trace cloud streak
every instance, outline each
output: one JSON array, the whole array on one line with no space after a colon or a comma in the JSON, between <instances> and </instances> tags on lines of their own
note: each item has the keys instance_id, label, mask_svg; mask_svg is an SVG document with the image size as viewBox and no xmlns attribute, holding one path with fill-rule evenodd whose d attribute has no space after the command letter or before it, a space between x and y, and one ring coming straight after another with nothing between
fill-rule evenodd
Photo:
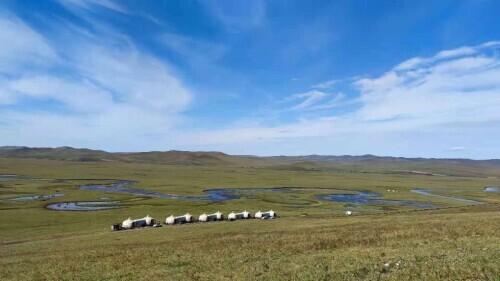
<instances>
[{"instance_id":1,"label":"cloud streak","mask_svg":"<svg viewBox=\"0 0 500 281\"><path fill-rule=\"evenodd\" d=\"M74 11L83 9L91 12L94 8L98 7L107 9L119 13L127 14L130 12L126 8L119 4L111 0L60 0L59 2L64 6Z\"/></svg>"},{"instance_id":2,"label":"cloud streak","mask_svg":"<svg viewBox=\"0 0 500 281\"><path fill-rule=\"evenodd\" d=\"M52 47L46 39L31 28L18 18L13 16L4 16L0 18L0 37L4 43L0 49L0 73L17 72L26 67L46 67L50 64L56 63L57 57L56 51Z\"/></svg>"},{"instance_id":3,"label":"cloud streak","mask_svg":"<svg viewBox=\"0 0 500 281\"><path fill-rule=\"evenodd\" d=\"M0 17L0 41L9 42L0 52L0 110L2 117L0 124L2 142L7 143L30 145L66 145L130 149L149 143L153 138L155 143L168 140L173 127L181 120L180 113L190 105L193 95L173 72L167 63L137 48L130 39L110 27L98 22L103 28L99 29L100 34L96 34L82 28L68 28L52 30L57 36L51 37L64 39L71 38L66 44L51 40L36 31L20 19L15 17ZM12 33L22 39L11 40ZM38 104L34 109L29 104Z\"/></svg>"},{"instance_id":4,"label":"cloud streak","mask_svg":"<svg viewBox=\"0 0 500 281\"><path fill-rule=\"evenodd\" d=\"M298 111L309 110L322 110L334 108L345 104L344 99L345 95L341 93L327 93L322 91L316 90L312 90L307 92L293 95L289 100L301 100L299 103L291 107L290 110Z\"/></svg>"},{"instance_id":5,"label":"cloud streak","mask_svg":"<svg viewBox=\"0 0 500 281\"><path fill-rule=\"evenodd\" d=\"M421 132L444 130L451 127L455 131L468 132L479 124L498 124L500 120L500 79L500 60L495 53L500 47L497 42L488 42L481 45L442 51L431 57L410 59L377 77L358 79L351 84L359 94L359 98L350 98L350 102L356 102L357 106L354 110L340 115L311 118L300 118L299 121L277 126L257 126L242 128L232 128L210 132L206 132L188 136L192 140L200 140L215 145L222 143L230 144L235 143L269 142L276 143L291 142L305 138L341 138L345 135L368 139L373 135L384 134L388 137L404 134L417 135ZM303 99L292 110L321 109L333 104L328 99L329 94L317 90L313 90L302 94L294 95L290 99ZM498 130L498 126L491 128Z\"/></svg>"}]
</instances>

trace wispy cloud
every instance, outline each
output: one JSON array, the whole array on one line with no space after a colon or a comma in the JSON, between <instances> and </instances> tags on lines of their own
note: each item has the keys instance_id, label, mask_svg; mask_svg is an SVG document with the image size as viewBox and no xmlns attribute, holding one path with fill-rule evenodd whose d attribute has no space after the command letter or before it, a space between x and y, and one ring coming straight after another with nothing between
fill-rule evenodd
<instances>
[{"instance_id":1,"label":"wispy cloud","mask_svg":"<svg viewBox=\"0 0 500 281\"><path fill-rule=\"evenodd\" d=\"M17 72L21 69L27 67L31 68L36 67L46 67L51 64L54 64L58 58L56 52L45 38L31 28L18 18L14 16L3 15L0 19L0 37L4 43L0 49L0 73Z\"/></svg>"},{"instance_id":2,"label":"wispy cloud","mask_svg":"<svg viewBox=\"0 0 500 281\"><path fill-rule=\"evenodd\" d=\"M318 91L309 91L309 92L298 94L297 94L291 97L294 99L301 99L302 101L298 104L292 107L291 109L294 110L305 109L310 107L316 104L324 99L328 94Z\"/></svg>"},{"instance_id":3,"label":"wispy cloud","mask_svg":"<svg viewBox=\"0 0 500 281\"><path fill-rule=\"evenodd\" d=\"M342 39L342 28L335 26L329 12L310 21L278 22L270 16L278 14L274 6L261 0L247 4L210 5L216 2L202 1L201 9L193 10L193 14L207 16L186 27L184 19L177 21L167 13L155 12L154 16L131 8L135 4L109 0L61 0L62 6L44 10L61 12L56 18L0 14L0 119L0 145L9 144L44 146L70 145L119 150L168 149L220 149L239 153L256 145L261 145L251 152L276 149L276 153L317 152L330 152L333 147L365 147L367 153L376 153L380 147L411 149L425 143L437 152L462 153L477 152L492 135L500 137L500 41L493 41L475 46L463 46L448 50L436 51L434 56L417 56L396 64L380 74L361 73L360 77L341 78L339 71L329 66L333 60L324 59L334 52L349 52L332 47ZM317 76L323 77L328 70L337 73L325 81L312 80ZM147 32L139 33L144 27L152 28ZM350 70L363 66L357 63ZM241 47L248 42L248 48Z\"/></svg>"},{"instance_id":4,"label":"wispy cloud","mask_svg":"<svg viewBox=\"0 0 500 281\"><path fill-rule=\"evenodd\" d=\"M491 41L480 45L472 47L470 46L465 46L450 50L445 50L441 51L434 56L426 58L418 57L412 58L402 62L396 66L393 70L398 71L404 71L427 66L431 65L437 62L452 59L469 56L477 54L482 51L500 47L500 41Z\"/></svg>"},{"instance_id":5,"label":"wispy cloud","mask_svg":"<svg viewBox=\"0 0 500 281\"><path fill-rule=\"evenodd\" d=\"M70 145L98 147L112 146L132 149L141 143L149 143L153 139L166 141L171 134L171 129L180 121L179 113L186 109L192 98L192 94L175 74L167 63L144 51L139 50L128 37L109 27L91 31L83 29L63 27L49 31L58 35L50 38L57 38L66 42L54 41L36 31L18 17L0 17L0 41L7 42L6 47L0 50L0 109L2 113L2 121L0 125L4 143L15 143L29 145ZM36 108L28 107L33 103L39 104ZM58 105L55 111L52 105Z\"/></svg>"},{"instance_id":6,"label":"wispy cloud","mask_svg":"<svg viewBox=\"0 0 500 281\"><path fill-rule=\"evenodd\" d=\"M470 47L474 52L452 51L445 51L449 54L462 54L452 58L444 52L440 52L436 56L426 59L411 68L403 70L399 66L377 78L360 79L354 84L360 89L363 106L357 113L359 117L365 120L384 120L401 116L414 120L419 120L422 125L429 124L441 124L453 122L474 122L494 120L500 118L500 114L496 109L500 104L500 82L494 77L500 77L500 60L493 54L486 52L498 47L494 45L487 50L482 45L475 47Z\"/></svg>"},{"instance_id":7,"label":"wispy cloud","mask_svg":"<svg viewBox=\"0 0 500 281\"><path fill-rule=\"evenodd\" d=\"M344 99L345 95L341 93L328 93L316 90L311 90L311 91L303 93L293 95L289 100L295 101L296 100L300 100L299 103L291 107L290 110L317 110L328 109L342 105L338 103Z\"/></svg>"},{"instance_id":8,"label":"wispy cloud","mask_svg":"<svg viewBox=\"0 0 500 281\"><path fill-rule=\"evenodd\" d=\"M111 0L59 0L60 3L66 7L73 10L78 9L84 9L91 12L94 8L98 7L125 14L129 13L128 9L116 2Z\"/></svg>"},{"instance_id":9,"label":"wispy cloud","mask_svg":"<svg viewBox=\"0 0 500 281\"><path fill-rule=\"evenodd\" d=\"M257 27L262 26L265 21L266 15L266 3L262 0L257 0L250 2L246 2L224 1L224 3L220 3L216 1L200 1L201 4L205 6L206 10L227 29L232 32L236 32Z\"/></svg>"},{"instance_id":10,"label":"wispy cloud","mask_svg":"<svg viewBox=\"0 0 500 281\"><path fill-rule=\"evenodd\" d=\"M371 135L384 133L388 136L393 133L418 134L424 130L439 131L450 127L465 131L482 123L500 122L500 79L500 60L495 53L500 47L496 42L489 42L482 45L439 52L433 57L406 60L413 63L402 68L400 64L378 77L358 79L352 83L359 95L357 109L341 115L304 119L298 121L272 127L264 125L199 133L201 137L191 136L191 140L202 139L207 142L215 144L226 143L246 143L254 141L278 143L306 138L340 138L344 135L356 135L357 137L369 139ZM292 109L301 110L319 108L331 96L324 92L313 90L306 93L294 95L293 99L304 99L296 105Z\"/></svg>"},{"instance_id":11,"label":"wispy cloud","mask_svg":"<svg viewBox=\"0 0 500 281\"><path fill-rule=\"evenodd\" d=\"M199 63L203 61L208 62L212 62L217 60L223 56L226 50L226 49L223 45L211 42L193 38L177 34L171 33L163 33L159 38L160 42L172 51L183 56L187 59L196 63Z\"/></svg>"}]
</instances>

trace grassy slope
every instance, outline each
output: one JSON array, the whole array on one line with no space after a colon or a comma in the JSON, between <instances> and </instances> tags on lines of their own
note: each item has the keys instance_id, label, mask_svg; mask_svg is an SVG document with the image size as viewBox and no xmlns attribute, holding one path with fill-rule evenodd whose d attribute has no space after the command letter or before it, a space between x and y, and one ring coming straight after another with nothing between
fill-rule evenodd
<instances>
[{"instance_id":1,"label":"grassy slope","mask_svg":"<svg viewBox=\"0 0 500 281\"><path fill-rule=\"evenodd\" d=\"M0 200L0 275L3 280L104 280L159 280L398 280L500 280L500 238L500 195L481 192L485 185L498 185L498 178L438 177L378 172L362 173L339 170L280 169L256 167L252 168L230 165L164 165L112 162L94 163L0 158L0 172L34 176L43 179L32 181L0 182L0 196L6 198L17 194L65 192L65 197L50 201L95 200L104 197L122 201L124 208L100 212L55 212L42 208L47 202L12 203ZM200 194L204 188L226 186L230 187L271 186L330 187L351 190L367 189L381 192L388 198L400 198L430 201L447 206L459 206L456 202L424 197L408 192L412 187L427 186L444 193L482 199L491 203L478 206L416 212L396 208L386 209L387 214L380 214L384 209L368 207L360 209L366 216L342 217L343 205L314 200L315 191L292 194L266 194L253 199L244 199L215 204L154 199L138 199L122 194L106 194L77 190L74 185L84 182L81 178L122 178L138 180L140 187L169 193ZM160 219L171 213L237 210L244 208L252 210L271 208L278 210L283 217L274 221L248 221L190 225L113 233L108 230L109 224L129 216L138 217L148 213ZM384 269L382 263L400 261L400 265ZM385 193L386 188L398 189L397 193ZM61 178L73 180L54 181Z\"/></svg>"},{"instance_id":2,"label":"grassy slope","mask_svg":"<svg viewBox=\"0 0 500 281\"><path fill-rule=\"evenodd\" d=\"M417 214L338 218L284 218L274 221L248 221L202 224L114 233L105 230L89 233L6 245L2 246L1 259L3 280L17 279L24 280L184 280L498 280L500 273L499 263L500 257L498 231L500 227L500 208L475 207L458 213L446 214L421 213ZM391 265L387 270L382 266L389 261Z\"/></svg>"}]
</instances>

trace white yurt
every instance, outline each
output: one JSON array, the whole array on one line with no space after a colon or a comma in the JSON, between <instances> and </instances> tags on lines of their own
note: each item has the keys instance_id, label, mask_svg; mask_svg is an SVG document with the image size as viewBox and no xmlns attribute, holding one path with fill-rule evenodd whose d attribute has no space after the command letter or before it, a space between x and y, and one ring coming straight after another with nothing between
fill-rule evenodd
<instances>
[{"instance_id":1,"label":"white yurt","mask_svg":"<svg viewBox=\"0 0 500 281\"><path fill-rule=\"evenodd\" d=\"M165 222L167 223L165 224L173 224L184 223L188 223L192 222L192 215L188 213L187 213L184 215L175 217L172 215L166 218Z\"/></svg>"},{"instance_id":2,"label":"white yurt","mask_svg":"<svg viewBox=\"0 0 500 281\"><path fill-rule=\"evenodd\" d=\"M207 214L205 213L201 215L200 215L198 220L202 222L213 221L218 221L223 219L223 214L219 211L216 212L211 214Z\"/></svg>"},{"instance_id":3,"label":"white yurt","mask_svg":"<svg viewBox=\"0 0 500 281\"><path fill-rule=\"evenodd\" d=\"M254 217L257 219L261 219L262 217L262 213L259 209L259 211L255 213Z\"/></svg>"},{"instance_id":4,"label":"white yurt","mask_svg":"<svg viewBox=\"0 0 500 281\"><path fill-rule=\"evenodd\" d=\"M129 218L123 221L122 224L122 228L127 229L129 229L133 227L133 221L129 216Z\"/></svg>"},{"instance_id":5,"label":"white yurt","mask_svg":"<svg viewBox=\"0 0 500 281\"><path fill-rule=\"evenodd\" d=\"M204 213L200 215L198 219L198 221L203 222L207 222L208 220L208 215L205 213Z\"/></svg>"},{"instance_id":6,"label":"white yurt","mask_svg":"<svg viewBox=\"0 0 500 281\"><path fill-rule=\"evenodd\" d=\"M214 215L216 220L222 220L223 218L223 214L219 211L215 212L217 213L211 214Z\"/></svg>"},{"instance_id":7,"label":"white yurt","mask_svg":"<svg viewBox=\"0 0 500 281\"><path fill-rule=\"evenodd\" d=\"M170 215L170 216L166 218L165 223L169 225L174 224L175 222L175 217L172 215Z\"/></svg>"},{"instance_id":8,"label":"white yurt","mask_svg":"<svg viewBox=\"0 0 500 281\"><path fill-rule=\"evenodd\" d=\"M184 218L184 222L188 222L186 223L192 222L192 215L188 213L187 213L183 216Z\"/></svg>"},{"instance_id":9,"label":"white yurt","mask_svg":"<svg viewBox=\"0 0 500 281\"><path fill-rule=\"evenodd\" d=\"M153 218L148 215L142 219L147 223L145 224L149 226L151 225L155 223L155 222L154 218Z\"/></svg>"},{"instance_id":10,"label":"white yurt","mask_svg":"<svg viewBox=\"0 0 500 281\"><path fill-rule=\"evenodd\" d=\"M249 212L245 210L245 211L238 213L231 212L228 216L228 220L246 219L250 218L250 214Z\"/></svg>"},{"instance_id":11,"label":"white yurt","mask_svg":"<svg viewBox=\"0 0 500 281\"><path fill-rule=\"evenodd\" d=\"M241 213L243 218L246 219L250 217L250 213L245 210L245 211Z\"/></svg>"},{"instance_id":12,"label":"white yurt","mask_svg":"<svg viewBox=\"0 0 500 281\"><path fill-rule=\"evenodd\" d=\"M255 215L254 217L258 219L272 219L276 217L276 213L272 210L265 212L258 211Z\"/></svg>"}]
</instances>

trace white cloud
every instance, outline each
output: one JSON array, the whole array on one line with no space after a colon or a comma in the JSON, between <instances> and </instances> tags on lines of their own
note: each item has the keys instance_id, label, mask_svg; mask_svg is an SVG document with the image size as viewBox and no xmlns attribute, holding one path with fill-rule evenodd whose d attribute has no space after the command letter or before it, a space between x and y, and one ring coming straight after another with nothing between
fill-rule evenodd
<instances>
[{"instance_id":1,"label":"white cloud","mask_svg":"<svg viewBox=\"0 0 500 281\"><path fill-rule=\"evenodd\" d=\"M293 101L300 100L300 102L290 108L290 110L297 111L302 111L306 110L311 111L318 110L322 110L334 108L354 102L353 100L349 101L344 101L345 95L342 93L327 93L322 91L317 90L313 90L303 93L295 94L286 100Z\"/></svg>"},{"instance_id":2,"label":"white cloud","mask_svg":"<svg viewBox=\"0 0 500 281\"><path fill-rule=\"evenodd\" d=\"M431 57L415 57L403 62L379 76L354 80L353 86L356 92L354 96L328 91L337 82L333 80L316 85L311 91L294 95L286 101L285 109L276 114L286 115L274 127L264 121L243 123L239 118L233 124L216 124L212 130L193 130L182 128L186 110L192 102L193 95L169 64L137 47L130 39L108 26L92 18L94 29L63 25L49 39L16 17L0 15L0 41L5 42L0 50L0 144L44 146L72 145L116 150L177 149L234 149L233 152L242 153L237 149L276 149L274 153L300 151L322 153L332 153L336 151L373 153L388 151L395 147L415 151L423 143L437 151L472 151L461 147L482 147L488 136L500 136L500 60L498 53L500 42L488 42L478 46L468 46L442 51ZM196 62L210 62L203 54L214 60L224 55L224 48L216 44L173 34L165 34L162 38L164 44L171 50ZM34 109L23 105L31 103L56 103L64 109L59 111L39 106ZM104 6L94 1L81 4L85 10ZM334 115L326 109L341 107L341 113ZM348 150L354 146L367 150ZM454 142L462 145L449 148Z\"/></svg>"},{"instance_id":3,"label":"white cloud","mask_svg":"<svg viewBox=\"0 0 500 281\"><path fill-rule=\"evenodd\" d=\"M402 71L410 70L414 68L425 67L441 61L441 62L450 59L454 59L462 57L471 56L482 52L489 49L494 49L500 47L500 41L490 41L474 47L469 46L465 46L454 49L448 50L444 50L439 52L435 55L427 58L417 57L409 59L395 66L393 70L397 71L401 70Z\"/></svg>"},{"instance_id":4,"label":"white cloud","mask_svg":"<svg viewBox=\"0 0 500 281\"><path fill-rule=\"evenodd\" d=\"M0 36L2 44L0 51L0 73L5 72L18 71L22 68L27 67L42 67L56 62L57 56L55 51L50 45L48 41L18 18L13 16L0 17Z\"/></svg>"},{"instance_id":5,"label":"white cloud","mask_svg":"<svg viewBox=\"0 0 500 281\"><path fill-rule=\"evenodd\" d=\"M456 49L450 50L445 50L440 52L436 55L434 57L435 60L442 59L452 58L457 57L471 55L476 53L476 51L474 48L465 46L467 47L461 47Z\"/></svg>"},{"instance_id":6,"label":"white cloud","mask_svg":"<svg viewBox=\"0 0 500 281\"><path fill-rule=\"evenodd\" d=\"M308 108L314 105L323 100L325 100L323 99L329 95L325 93L320 91L315 90L304 93L298 94L297 94L292 97L294 99L303 99L300 103L296 105L291 108L293 110L299 110Z\"/></svg>"},{"instance_id":7,"label":"white cloud","mask_svg":"<svg viewBox=\"0 0 500 281\"><path fill-rule=\"evenodd\" d=\"M231 31L238 32L241 30L262 26L266 17L266 3L262 0L257 0L250 2L244 2L228 1L223 4L221 4L216 1L200 1L201 4L205 6L208 12L228 29Z\"/></svg>"},{"instance_id":8,"label":"white cloud","mask_svg":"<svg viewBox=\"0 0 500 281\"><path fill-rule=\"evenodd\" d=\"M368 147L374 136L384 135L386 142L380 142L378 147L372 147L373 151L365 151L374 153L384 148L397 147L398 136L409 135L420 141L411 151L418 152L417 146L440 147L443 152L450 147L443 141L452 138L445 130L452 130L456 137L451 141L460 141L460 135L475 133L468 138L475 139L484 138L490 132L500 131L500 79L500 60L495 53L495 48L500 48L499 44L487 43L478 46L461 48L440 52L433 57L409 59L411 67L400 65L378 77L358 79L353 84L359 93L359 98L353 99L360 105L355 109L341 115L300 119L296 122L271 127L266 125L194 133L185 141L195 144L198 139L213 145L243 143L250 145L254 142L278 145L295 142L298 146L302 143L307 143L303 139L317 139L328 138L334 141L349 136L361 140ZM303 98L301 102L292 108L301 110L316 108L325 103L329 94L316 90L301 94L295 95L291 99ZM480 133L475 132L485 127L489 129ZM414 142L406 138L405 142ZM344 144L349 147L348 141Z\"/></svg>"},{"instance_id":9,"label":"white cloud","mask_svg":"<svg viewBox=\"0 0 500 281\"><path fill-rule=\"evenodd\" d=\"M198 64L202 63L205 64L212 63L217 60L221 58L225 53L226 49L223 45L207 41L196 39L190 37L172 33L164 33L159 38L160 42L172 51L183 56L188 60L194 64Z\"/></svg>"},{"instance_id":10,"label":"white cloud","mask_svg":"<svg viewBox=\"0 0 500 281\"><path fill-rule=\"evenodd\" d=\"M83 9L88 11L92 11L92 9L96 7L100 7L105 8L112 11L121 13L126 14L130 12L126 8L112 0L59 0L60 3L68 8L73 10L78 9Z\"/></svg>"},{"instance_id":11,"label":"white cloud","mask_svg":"<svg viewBox=\"0 0 500 281\"><path fill-rule=\"evenodd\" d=\"M13 98L9 103L14 103L25 97L41 100L46 99L60 102L72 109L78 112L95 112L104 111L108 108L113 105L113 102L111 94L97 87L91 83L85 81L79 82L71 82L53 76L39 75L40 76L25 77L11 81L7 83L3 84L4 91L10 93Z\"/></svg>"},{"instance_id":12,"label":"white cloud","mask_svg":"<svg viewBox=\"0 0 500 281\"><path fill-rule=\"evenodd\" d=\"M149 145L167 145L173 129L182 119L180 113L188 107L192 99L192 94L166 63L151 55L136 48L131 40L108 27L98 29L101 34L92 34L85 30L63 27L59 30L51 30L59 36L52 36L63 41L51 41L17 18L2 17L0 21L0 41L6 42L6 46L0 53L0 64L3 68L0 77L0 107L2 118L0 125L1 144L6 144L59 146L68 145L120 149L132 149ZM43 62L45 67L29 67L33 62ZM12 32L16 33L15 38L24 38L23 41L11 41ZM56 111L49 104L54 102L60 105ZM41 105L31 108L25 105L34 102ZM29 57L27 63L17 58ZM57 53L50 46L57 46ZM15 42L12 46L8 42Z\"/></svg>"},{"instance_id":13,"label":"white cloud","mask_svg":"<svg viewBox=\"0 0 500 281\"><path fill-rule=\"evenodd\" d=\"M480 55L466 57L462 57L437 63L427 66L405 71L391 71L377 78L371 79L363 79L356 82L361 92L363 105L356 115L362 120L387 120L401 117L418 120L425 124L436 124L463 121L486 121L500 117L500 112L496 113L493 108L500 107L500 82L494 77L500 77L500 62L497 58Z\"/></svg>"},{"instance_id":14,"label":"white cloud","mask_svg":"<svg viewBox=\"0 0 500 281\"><path fill-rule=\"evenodd\" d=\"M84 46L77 51L75 58L75 65L81 74L96 82L103 87L119 95L122 102L129 103L148 109L160 110L164 112L178 112L184 110L191 100L191 94L182 84L180 80L174 76L165 64L150 56L141 53L131 46L124 49L111 48L91 44L90 46Z\"/></svg>"}]
</instances>

